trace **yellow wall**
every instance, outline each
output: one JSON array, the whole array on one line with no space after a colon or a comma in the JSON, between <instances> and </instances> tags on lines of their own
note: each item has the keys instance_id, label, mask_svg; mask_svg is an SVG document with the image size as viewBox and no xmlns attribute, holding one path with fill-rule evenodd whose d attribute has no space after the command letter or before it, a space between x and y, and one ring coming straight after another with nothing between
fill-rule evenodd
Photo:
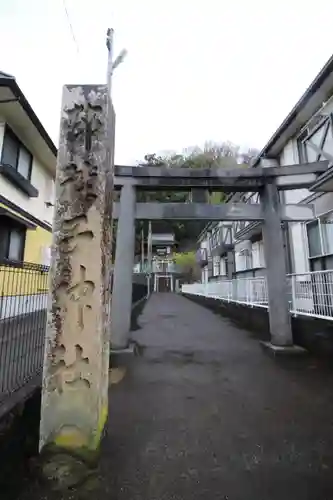
<instances>
[{"instance_id":1,"label":"yellow wall","mask_svg":"<svg viewBox=\"0 0 333 500\"><path fill-rule=\"evenodd\" d=\"M0 266L0 297L2 296L33 295L46 293L48 289L48 273L28 267L22 267Z\"/></svg>"},{"instance_id":2,"label":"yellow wall","mask_svg":"<svg viewBox=\"0 0 333 500\"><path fill-rule=\"evenodd\" d=\"M32 295L46 293L48 289L48 273L37 269L32 264L30 267L28 263L36 264L43 264L43 247L51 247L52 239L52 233L41 227L34 229L27 229L25 245L24 258L25 266L19 267L0 265L0 296ZM23 219L19 214L15 214Z\"/></svg>"},{"instance_id":3,"label":"yellow wall","mask_svg":"<svg viewBox=\"0 0 333 500\"><path fill-rule=\"evenodd\" d=\"M40 227L35 228L37 229L28 229L26 233L26 238L24 256L24 261L32 263L43 264L43 248L51 246L52 242L52 233Z\"/></svg>"}]
</instances>

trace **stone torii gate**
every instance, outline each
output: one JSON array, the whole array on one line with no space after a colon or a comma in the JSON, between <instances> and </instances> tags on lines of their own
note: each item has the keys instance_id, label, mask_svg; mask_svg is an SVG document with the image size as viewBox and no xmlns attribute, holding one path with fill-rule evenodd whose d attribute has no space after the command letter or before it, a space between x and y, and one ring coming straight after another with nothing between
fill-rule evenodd
<instances>
[{"instance_id":1,"label":"stone torii gate","mask_svg":"<svg viewBox=\"0 0 333 500\"><path fill-rule=\"evenodd\" d=\"M132 276L134 253L134 232L135 220L156 220L251 221L261 221L263 225L263 233L269 305L269 318L271 341L268 346L273 349L294 349L288 301L284 244L281 222L307 221L312 219L314 215L313 206L308 204L280 204L279 191L309 187L316 180L317 175L325 171L328 165L327 161L279 167L274 165L274 160L264 160L262 167L250 169L189 169L145 166L137 167L116 166L114 187L121 191L120 202L115 204L113 217L118 219L117 241L113 284L111 345L113 350L127 349L129 342L131 304ZM209 190L227 192L260 192L260 204L230 203L214 205L202 203L136 203L136 191L160 190L201 192Z\"/></svg>"}]
</instances>

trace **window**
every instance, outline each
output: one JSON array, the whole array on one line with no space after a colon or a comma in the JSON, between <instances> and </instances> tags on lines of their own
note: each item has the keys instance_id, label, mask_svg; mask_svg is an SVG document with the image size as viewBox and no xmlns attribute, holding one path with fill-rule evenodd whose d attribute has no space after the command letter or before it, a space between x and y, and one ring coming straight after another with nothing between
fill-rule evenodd
<instances>
[{"instance_id":1,"label":"window","mask_svg":"<svg viewBox=\"0 0 333 500\"><path fill-rule=\"evenodd\" d=\"M309 256L312 257L322 255L322 247L320 239L319 222L318 220L312 222L307 224L308 248L309 246Z\"/></svg>"},{"instance_id":2,"label":"window","mask_svg":"<svg viewBox=\"0 0 333 500\"><path fill-rule=\"evenodd\" d=\"M19 140L7 125L6 129L3 144L1 163L11 167L24 177L26 180L30 180L31 176L32 164L32 155Z\"/></svg>"},{"instance_id":3,"label":"window","mask_svg":"<svg viewBox=\"0 0 333 500\"><path fill-rule=\"evenodd\" d=\"M308 242L309 258L318 257L325 255L333 254L333 212L331 212L317 218L317 219L306 224Z\"/></svg>"},{"instance_id":4,"label":"window","mask_svg":"<svg viewBox=\"0 0 333 500\"><path fill-rule=\"evenodd\" d=\"M216 226L212 232L211 234L210 241L210 245L211 249L214 249L220 245L222 241L222 228L217 226Z\"/></svg>"},{"instance_id":5,"label":"window","mask_svg":"<svg viewBox=\"0 0 333 500\"><path fill-rule=\"evenodd\" d=\"M299 160L302 163L320 161L330 159L326 157L325 152L332 156L333 152L333 115L318 115L313 123L308 124L299 136L297 141Z\"/></svg>"},{"instance_id":6,"label":"window","mask_svg":"<svg viewBox=\"0 0 333 500\"><path fill-rule=\"evenodd\" d=\"M321 218L322 237L323 243L323 249L325 254L333 254L333 213L331 213Z\"/></svg>"},{"instance_id":7,"label":"window","mask_svg":"<svg viewBox=\"0 0 333 500\"><path fill-rule=\"evenodd\" d=\"M253 268L252 261L252 254L249 249L244 249L239 252L235 252L235 257L236 271L242 271Z\"/></svg>"},{"instance_id":8,"label":"window","mask_svg":"<svg viewBox=\"0 0 333 500\"><path fill-rule=\"evenodd\" d=\"M25 243L26 229L23 225L17 224L12 223L10 219L6 217L0 217L0 260L7 259L22 262L23 260Z\"/></svg>"},{"instance_id":9,"label":"window","mask_svg":"<svg viewBox=\"0 0 333 500\"><path fill-rule=\"evenodd\" d=\"M221 258L220 263L220 274L221 276L225 276L227 274L226 269L226 260L225 258Z\"/></svg>"},{"instance_id":10,"label":"window","mask_svg":"<svg viewBox=\"0 0 333 500\"><path fill-rule=\"evenodd\" d=\"M45 194L44 198L46 207L49 207L54 206L56 194L55 193L55 183L53 179L50 178L45 180ZM169 233L171 234L170 235L169 241L174 241L174 234ZM154 238L155 240L155 235Z\"/></svg>"},{"instance_id":11,"label":"window","mask_svg":"<svg viewBox=\"0 0 333 500\"><path fill-rule=\"evenodd\" d=\"M263 241L259 241L257 242L252 244L253 269L254 268L258 268L265 267L264 252Z\"/></svg>"},{"instance_id":12,"label":"window","mask_svg":"<svg viewBox=\"0 0 333 500\"><path fill-rule=\"evenodd\" d=\"M18 164L17 169L20 174L27 179L30 179L31 171L31 165L32 159L31 155L27 149L25 147L21 146L19 151Z\"/></svg>"},{"instance_id":13,"label":"window","mask_svg":"<svg viewBox=\"0 0 333 500\"><path fill-rule=\"evenodd\" d=\"M214 257L213 260L213 275L215 276L219 276L220 272L220 257Z\"/></svg>"}]
</instances>

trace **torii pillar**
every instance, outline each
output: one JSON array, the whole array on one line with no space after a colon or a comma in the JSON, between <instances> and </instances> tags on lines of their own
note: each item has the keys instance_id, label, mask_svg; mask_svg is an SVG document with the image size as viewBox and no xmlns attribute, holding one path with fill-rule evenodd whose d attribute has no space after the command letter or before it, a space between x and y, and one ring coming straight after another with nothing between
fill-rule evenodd
<instances>
[{"instance_id":1,"label":"torii pillar","mask_svg":"<svg viewBox=\"0 0 333 500\"><path fill-rule=\"evenodd\" d=\"M113 293L111 311L112 320L111 339L111 346L114 351L126 350L129 346L129 339L131 324L133 275L135 244L135 220L136 190L134 185L127 183L121 188L120 203L120 211L118 221L116 244L115 261L113 281Z\"/></svg>"},{"instance_id":2,"label":"torii pillar","mask_svg":"<svg viewBox=\"0 0 333 500\"><path fill-rule=\"evenodd\" d=\"M40 450L44 456L44 474L62 482L63 461L65 456L67 476L66 482L70 481L72 468L77 469L79 459L81 469L85 470L86 464L95 458L100 444L108 413L109 311L111 276L111 227L113 180L113 137L114 115L106 85L75 85L63 87L60 139L57 163L55 213L53 227L53 243L49 287L49 300L43 378L40 435Z\"/></svg>"},{"instance_id":3,"label":"torii pillar","mask_svg":"<svg viewBox=\"0 0 333 500\"><path fill-rule=\"evenodd\" d=\"M266 277L268 296L268 304L269 324L271 341L262 344L275 355L280 353L293 354L302 354L306 351L298 346L294 345L292 332L291 317L289 310L289 293L287 279L286 259L283 233L281 217L281 208L278 188L274 180L269 179L260 193L260 199L265 219L263 225L263 237L266 268Z\"/></svg>"}]
</instances>

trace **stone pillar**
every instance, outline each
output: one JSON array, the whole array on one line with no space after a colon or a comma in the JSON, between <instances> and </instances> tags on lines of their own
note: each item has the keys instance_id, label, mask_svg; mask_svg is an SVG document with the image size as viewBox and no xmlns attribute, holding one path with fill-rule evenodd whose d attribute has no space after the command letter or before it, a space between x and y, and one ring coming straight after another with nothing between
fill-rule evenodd
<instances>
[{"instance_id":1,"label":"stone pillar","mask_svg":"<svg viewBox=\"0 0 333 500\"><path fill-rule=\"evenodd\" d=\"M111 331L111 341L112 349L124 349L128 347L131 322L133 269L134 263L135 239L135 214L136 194L135 187L127 183L122 187L120 201L120 211L118 221L114 274L111 313L112 320Z\"/></svg>"},{"instance_id":2,"label":"stone pillar","mask_svg":"<svg viewBox=\"0 0 333 500\"><path fill-rule=\"evenodd\" d=\"M112 133L108 125L114 121L109 117L113 112L106 86L91 85L65 86L63 91L60 140L57 163L56 188L56 202L53 226L53 240L49 287L49 298L43 378L40 435L40 449L48 459L44 464L44 472L56 478L62 474L56 457L68 457L70 469L70 457L81 457L82 466L96 455L108 415L109 305L111 266L111 226L113 179L112 162Z\"/></svg>"},{"instance_id":3,"label":"stone pillar","mask_svg":"<svg viewBox=\"0 0 333 500\"><path fill-rule=\"evenodd\" d=\"M271 343L276 346L281 346L285 347L293 345L293 340L291 326L291 320L288 305L288 292L286 274L286 264L283 231L281 226L279 192L273 180L265 186L260 194L260 198L265 217L263 225L263 235L267 282L269 305L269 318L271 339Z\"/></svg>"},{"instance_id":4,"label":"stone pillar","mask_svg":"<svg viewBox=\"0 0 333 500\"><path fill-rule=\"evenodd\" d=\"M208 190L200 188L192 188L190 194L190 198L191 202L196 203L207 203L208 201Z\"/></svg>"}]
</instances>

